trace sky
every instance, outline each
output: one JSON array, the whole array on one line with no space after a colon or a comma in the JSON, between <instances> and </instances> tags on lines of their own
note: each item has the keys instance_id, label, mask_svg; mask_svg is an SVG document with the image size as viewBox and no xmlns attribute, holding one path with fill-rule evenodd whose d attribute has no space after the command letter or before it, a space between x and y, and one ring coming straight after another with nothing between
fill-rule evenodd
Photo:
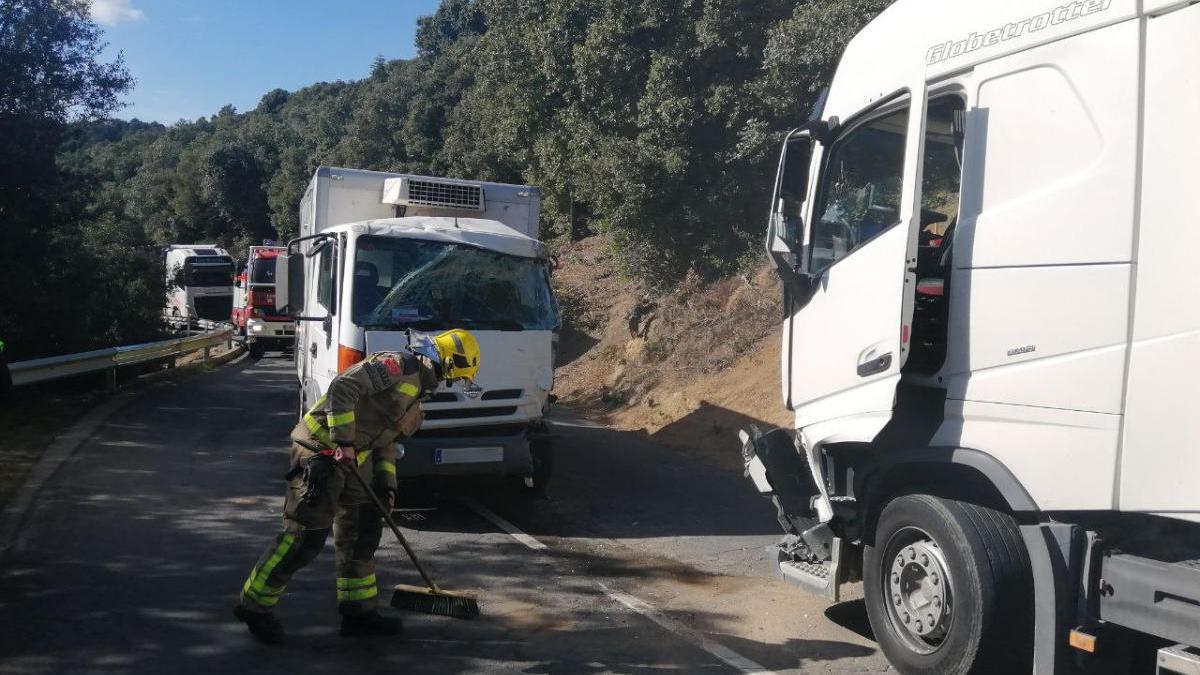
<instances>
[{"instance_id":1,"label":"sky","mask_svg":"<svg viewBox=\"0 0 1200 675\"><path fill-rule=\"evenodd\" d=\"M103 28L109 60L121 51L137 84L124 98L128 105L113 116L168 124L214 114L227 103L242 112L254 109L264 93L276 88L292 91L316 82L360 79L368 74L374 57L409 58L415 55L414 38L417 18L434 13L439 0L92 0L92 18Z\"/></svg>"}]
</instances>

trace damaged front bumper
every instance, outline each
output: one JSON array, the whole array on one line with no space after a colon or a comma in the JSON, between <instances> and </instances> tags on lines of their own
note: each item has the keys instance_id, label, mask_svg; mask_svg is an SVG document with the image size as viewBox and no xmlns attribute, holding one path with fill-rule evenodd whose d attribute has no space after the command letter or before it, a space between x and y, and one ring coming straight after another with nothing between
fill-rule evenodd
<instances>
[{"instance_id":1,"label":"damaged front bumper","mask_svg":"<svg viewBox=\"0 0 1200 675\"><path fill-rule=\"evenodd\" d=\"M792 434L786 429L775 429L765 434L753 427L748 431L740 431L741 451L746 476L752 480L760 493L770 497L777 510L777 518L786 535L776 546L775 566L779 575L785 580L835 602L840 601L840 586L845 577L841 567L842 540L834 535L828 524L817 519L814 503L821 493L814 480L808 463L798 450Z\"/></svg>"}]
</instances>

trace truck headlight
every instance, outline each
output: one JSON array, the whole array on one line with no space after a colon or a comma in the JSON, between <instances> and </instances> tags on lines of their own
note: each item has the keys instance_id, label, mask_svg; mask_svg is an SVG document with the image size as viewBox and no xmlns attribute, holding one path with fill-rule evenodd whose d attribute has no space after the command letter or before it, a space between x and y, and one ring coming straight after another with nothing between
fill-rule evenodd
<instances>
[{"instance_id":1,"label":"truck headlight","mask_svg":"<svg viewBox=\"0 0 1200 675\"><path fill-rule=\"evenodd\" d=\"M264 325L260 323L253 323L249 326L252 332L260 332L264 329Z\"/></svg>"}]
</instances>

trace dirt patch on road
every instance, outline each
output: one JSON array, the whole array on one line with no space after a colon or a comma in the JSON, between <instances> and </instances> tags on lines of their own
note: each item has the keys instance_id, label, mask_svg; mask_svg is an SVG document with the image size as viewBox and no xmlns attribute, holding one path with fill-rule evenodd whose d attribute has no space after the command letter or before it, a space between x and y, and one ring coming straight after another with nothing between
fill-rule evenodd
<instances>
[{"instance_id":1,"label":"dirt patch on road","mask_svg":"<svg viewBox=\"0 0 1200 675\"><path fill-rule=\"evenodd\" d=\"M654 293L643 285L615 275L607 238L598 236L574 244L560 254L554 281L565 319L555 389L561 403L587 417L624 430L643 431L668 446L734 471L742 468L736 452L736 431L752 424L765 428L789 424L790 414L781 401L779 366L781 291L777 279L767 266L705 285L694 274L669 293Z\"/></svg>"}]
</instances>

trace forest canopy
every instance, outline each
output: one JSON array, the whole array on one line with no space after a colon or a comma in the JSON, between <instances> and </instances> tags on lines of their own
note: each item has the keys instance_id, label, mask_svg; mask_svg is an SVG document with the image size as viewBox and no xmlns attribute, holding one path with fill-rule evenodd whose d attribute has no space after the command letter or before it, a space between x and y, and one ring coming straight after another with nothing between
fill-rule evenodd
<instances>
[{"instance_id":1,"label":"forest canopy","mask_svg":"<svg viewBox=\"0 0 1200 675\"><path fill-rule=\"evenodd\" d=\"M264 239L285 239L296 232L299 198L318 164L534 184L543 188L543 230L548 238L570 239L591 232L611 232L621 272L665 287L690 271L712 279L739 270L761 236L778 148L785 132L806 119L816 95L827 83L847 40L891 0L444 0L435 14L419 20L415 59L375 61L366 79L266 92L252 111L226 106L210 117L164 125L111 119L132 81L121 61L100 62L101 34L87 16L86 0L11 0L0 8L0 141L5 160L0 173L0 334L20 357L69 351L152 336L162 301L161 246L172 243L217 242L238 252ZM31 78L28 62L38 52L58 58L53 87Z\"/></svg>"}]
</instances>

